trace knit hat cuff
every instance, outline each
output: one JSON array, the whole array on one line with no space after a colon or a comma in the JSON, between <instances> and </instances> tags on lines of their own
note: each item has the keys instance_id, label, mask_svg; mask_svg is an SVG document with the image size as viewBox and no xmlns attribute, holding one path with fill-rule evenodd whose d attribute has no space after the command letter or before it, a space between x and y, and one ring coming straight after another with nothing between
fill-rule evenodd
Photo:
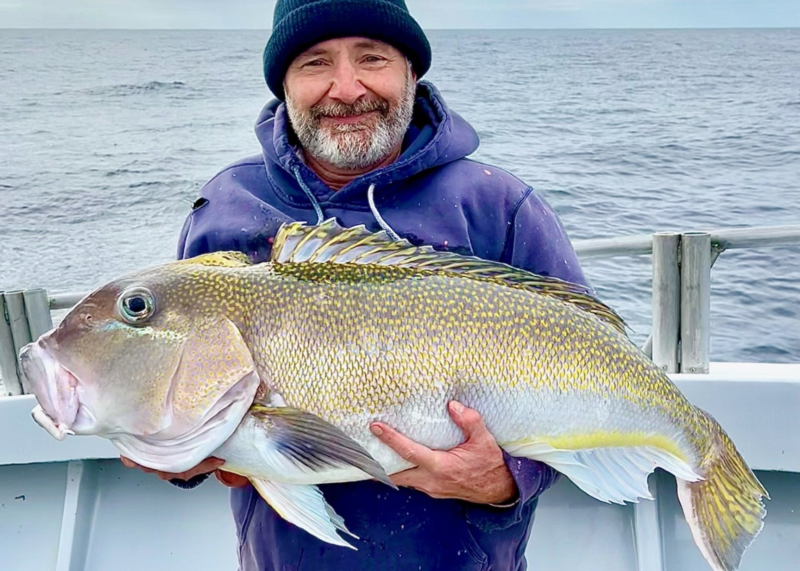
<instances>
[{"instance_id":1,"label":"knit hat cuff","mask_svg":"<svg viewBox=\"0 0 800 571\"><path fill-rule=\"evenodd\" d=\"M380 0L318 0L301 6L285 15L274 27L264 53L263 61L265 78L270 89L280 99L284 99L283 82L286 71L293 60L301 53L313 45L330 39L346 37L364 37L385 42L395 47L408 57L419 79L429 70L431 62L431 52L429 43L418 23L405 11L394 4Z\"/></svg>"}]
</instances>

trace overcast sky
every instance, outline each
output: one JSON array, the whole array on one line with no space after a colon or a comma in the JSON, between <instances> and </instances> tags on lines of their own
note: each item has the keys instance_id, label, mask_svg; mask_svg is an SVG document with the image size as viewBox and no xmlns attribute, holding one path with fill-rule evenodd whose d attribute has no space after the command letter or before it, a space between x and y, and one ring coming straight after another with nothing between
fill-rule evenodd
<instances>
[{"instance_id":1,"label":"overcast sky","mask_svg":"<svg viewBox=\"0 0 800 571\"><path fill-rule=\"evenodd\" d=\"M736 27L796 27L800 25L800 1L796 0L406 0L411 12L425 28L609 28ZM0 0L0 28L166 28L235 29L250 28L263 29L271 27L274 0Z\"/></svg>"}]
</instances>

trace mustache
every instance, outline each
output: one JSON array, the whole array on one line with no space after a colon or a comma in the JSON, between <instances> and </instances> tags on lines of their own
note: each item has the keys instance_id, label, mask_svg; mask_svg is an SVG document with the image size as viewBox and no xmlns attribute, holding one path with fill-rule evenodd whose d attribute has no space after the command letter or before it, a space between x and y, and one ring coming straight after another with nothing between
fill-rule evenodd
<instances>
[{"instance_id":1,"label":"mustache","mask_svg":"<svg viewBox=\"0 0 800 571\"><path fill-rule=\"evenodd\" d=\"M347 104L339 102L323 105L317 105L310 108L308 113L315 121L319 121L323 116L336 117L347 117L356 116L371 112L377 112L386 118L389 114L390 110L390 105L388 101L384 99L378 99L376 100L359 100L351 104Z\"/></svg>"}]
</instances>

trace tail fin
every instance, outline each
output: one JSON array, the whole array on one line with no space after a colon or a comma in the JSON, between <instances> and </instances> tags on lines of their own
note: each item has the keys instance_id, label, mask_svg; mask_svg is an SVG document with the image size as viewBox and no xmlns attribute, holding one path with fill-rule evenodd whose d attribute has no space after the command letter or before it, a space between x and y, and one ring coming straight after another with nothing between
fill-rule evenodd
<instances>
[{"instance_id":1,"label":"tail fin","mask_svg":"<svg viewBox=\"0 0 800 571\"><path fill-rule=\"evenodd\" d=\"M714 571L735 571L739 566L743 554L761 530L766 511L761 500L762 496L769 499L769 495L746 464L729 438L708 414L706 419L711 422L710 431L717 435L708 457L703 462L701 468L703 480L692 482L678 479L678 496L695 542Z\"/></svg>"}]
</instances>

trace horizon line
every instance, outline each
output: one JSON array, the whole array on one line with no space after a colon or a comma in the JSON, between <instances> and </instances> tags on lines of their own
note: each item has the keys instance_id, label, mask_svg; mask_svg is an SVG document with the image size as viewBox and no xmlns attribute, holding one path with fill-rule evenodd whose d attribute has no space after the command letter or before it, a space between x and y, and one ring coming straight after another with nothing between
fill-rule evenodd
<instances>
[{"instance_id":1,"label":"horizon line","mask_svg":"<svg viewBox=\"0 0 800 571\"><path fill-rule=\"evenodd\" d=\"M590 30L607 31L630 30L764 30L800 30L800 26L793 26L699 26L653 27L649 26L631 27L534 27L519 28L493 27L486 28L474 27L452 28L424 28L425 32L446 31L569 31ZM256 27L246 28L197 28L125 27L40 27L21 26L17 27L0 27L0 30L6 30L55 31L59 30L74 31L254 31L271 32L273 28L260 28Z\"/></svg>"}]
</instances>

